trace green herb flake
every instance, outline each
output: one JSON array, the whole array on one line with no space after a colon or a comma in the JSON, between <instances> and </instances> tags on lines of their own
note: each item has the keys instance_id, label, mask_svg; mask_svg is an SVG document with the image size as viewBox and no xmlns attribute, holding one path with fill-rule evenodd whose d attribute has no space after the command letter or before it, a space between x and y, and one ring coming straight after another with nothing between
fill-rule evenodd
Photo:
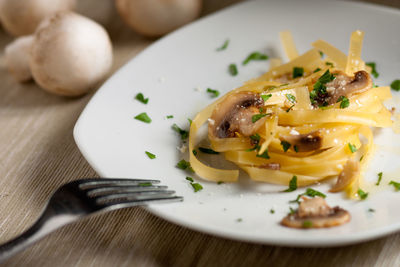
<instances>
[{"instance_id":1,"label":"green herb flake","mask_svg":"<svg viewBox=\"0 0 400 267\"><path fill-rule=\"evenodd\" d=\"M271 96L272 98L272 94L267 94L269 95L261 95L261 97L264 101L265 103Z\"/></svg>"},{"instance_id":2,"label":"green herb flake","mask_svg":"<svg viewBox=\"0 0 400 267\"><path fill-rule=\"evenodd\" d=\"M340 96L337 101L337 103L340 102L340 108L343 109L349 107L350 103L348 98L344 96Z\"/></svg>"},{"instance_id":3,"label":"green herb flake","mask_svg":"<svg viewBox=\"0 0 400 267\"><path fill-rule=\"evenodd\" d=\"M207 88L207 92L211 95L211 97L215 98L219 96L220 92L217 90L209 88Z\"/></svg>"},{"instance_id":4,"label":"green herb flake","mask_svg":"<svg viewBox=\"0 0 400 267\"><path fill-rule=\"evenodd\" d=\"M157 156L151 153L152 152L145 151L146 155L151 159L155 159L156 157Z\"/></svg>"},{"instance_id":5,"label":"green herb flake","mask_svg":"<svg viewBox=\"0 0 400 267\"><path fill-rule=\"evenodd\" d=\"M294 104L290 106L286 111L287 112L288 112L296 105Z\"/></svg>"},{"instance_id":6,"label":"green herb flake","mask_svg":"<svg viewBox=\"0 0 400 267\"><path fill-rule=\"evenodd\" d=\"M325 62L326 67L327 66L334 67L334 64L331 62L327 62L329 61Z\"/></svg>"},{"instance_id":7,"label":"green herb flake","mask_svg":"<svg viewBox=\"0 0 400 267\"><path fill-rule=\"evenodd\" d=\"M368 196L368 193L363 191L362 189L358 189L358 190L357 192L361 200L365 200Z\"/></svg>"},{"instance_id":8,"label":"green herb flake","mask_svg":"<svg viewBox=\"0 0 400 267\"><path fill-rule=\"evenodd\" d=\"M213 151L215 150L208 148L201 147L197 148L203 153L210 154L219 154L219 152Z\"/></svg>"},{"instance_id":9,"label":"green herb flake","mask_svg":"<svg viewBox=\"0 0 400 267\"><path fill-rule=\"evenodd\" d=\"M303 222L302 227L305 228L311 228L313 225L312 221L306 220L304 221Z\"/></svg>"},{"instance_id":10,"label":"green herb flake","mask_svg":"<svg viewBox=\"0 0 400 267\"><path fill-rule=\"evenodd\" d=\"M376 186L379 186L382 179L383 174L384 173L380 172L378 174L378 181L376 182Z\"/></svg>"},{"instance_id":11,"label":"green herb flake","mask_svg":"<svg viewBox=\"0 0 400 267\"><path fill-rule=\"evenodd\" d=\"M390 86L391 88L392 89L396 91L400 91L400 80L396 79L398 80L395 80L392 82Z\"/></svg>"},{"instance_id":12,"label":"green herb flake","mask_svg":"<svg viewBox=\"0 0 400 267\"><path fill-rule=\"evenodd\" d=\"M351 152L354 153L358 150L357 149L356 146L350 143L348 143L348 146Z\"/></svg>"},{"instance_id":13,"label":"green herb flake","mask_svg":"<svg viewBox=\"0 0 400 267\"><path fill-rule=\"evenodd\" d=\"M297 145L294 145L293 148L296 153L300 152L298 150L298 149Z\"/></svg>"},{"instance_id":14,"label":"green herb flake","mask_svg":"<svg viewBox=\"0 0 400 267\"><path fill-rule=\"evenodd\" d=\"M195 155L196 157L197 153L197 152L194 148L192 151L193 155Z\"/></svg>"},{"instance_id":15,"label":"green herb flake","mask_svg":"<svg viewBox=\"0 0 400 267\"><path fill-rule=\"evenodd\" d=\"M225 183L222 181L218 181L217 184L220 185Z\"/></svg>"},{"instance_id":16,"label":"green herb flake","mask_svg":"<svg viewBox=\"0 0 400 267\"><path fill-rule=\"evenodd\" d=\"M361 163L362 159L363 161L364 155L362 155L359 160Z\"/></svg>"},{"instance_id":17,"label":"green herb flake","mask_svg":"<svg viewBox=\"0 0 400 267\"><path fill-rule=\"evenodd\" d=\"M264 117L268 115L272 115L270 113L266 113L264 114L256 114L252 116L252 123L254 123Z\"/></svg>"},{"instance_id":18,"label":"green herb flake","mask_svg":"<svg viewBox=\"0 0 400 267\"><path fill-rule=\"evenodd\" d=\"M291 192L296 190L297 188L297 177L295 174L290 181L289 184L289 188L283 191L284 192Z\"/></svg>"},{"instance_id":19,"label":"green herb flake","mask_svg":"<svg viewBox=\"0 0 400 267\"><path fill-rule=\"evenodd\" d=\"M242 218L238 218L237 220L236 218L236 222L242 222L244 220Z\"/></svg>"},{"instance_id":20,"label":"green herb flake","mask_svg":"<svg viewBox=\"0 0 400 267\"><path fill-rule=\"evenodd\" d=\"M294 79L298 77L302 77L304 74L304 68L300 67L295 67L294 66L292 75L293 79Z\"/></svg>"},{"instance_id":21,"label":"green herb flake","mask_svg":"<svg viewBox=\"0 0 400 267\"><path fill-rule=\"evenodd\" d=\"M267 148L262 154L257 154L256 157L265 158L266 159L270 159Z\"/></svg>"},{"instance_id":22,"label":"green herb flake","mask_svg":"<svg viewBox=\"0 0 400 267\"><path fill-rule=\"evenodd\" d=\"M229 65L228 68L229 73L233 76L237 76L238 72L236 64L233 64L233 63Z\"/></svg>"},{"instance_id":23,"label":"green herb flake","mask_svg":"<svg viewBox=\"0 0 400 267\"><path fill-rule=\"evenodd\" d=\"M216 49L216 51L221 51L225 50L228 46L230 41L229 40L228 38L227 41L226 39L222 46Z\"/></svg>"},{"instance_id":24,"label":"green herb flake","mask_svg":"<svg viewBox=\"0 0 400 267\"><path fill-rule=\"evenodd\" d=\"M171 119L175 117L172 115L167 115L166 117L167 119Z\"/></svg>"},{"instance_id":25,"label":"green herb flake","mask_svg":"<svg viewBox=\"0 0 400 267\"><path fill-rule=\"evenodd\" d=\"M291 207L289 207L289 214L293 215L294 214L296 213L296 210Z\"/></svg>"},{"instance_id":26,"label":"green herb flake","mask_svg":"<svg viewBox=\"0 0 400 267\"><path fill-rule=\"evenodd\" d=\"M191 177L186 177L186 181L187 180L191 182L194 182L194 179Z\"/></svg>"},{"instance_id":27,"label":"green herb flake","mask_svg":"<svg viewBox=\"0 0 400 267\"><path fill-rule=\"evenodd\" d=\"M325 54L321 51L319 51L319 53L321 57L321 59L324 55Z\"/></svg>"},{"instance_id":28,"label":"green herb flake","mask_svg":"<svg viewBox=\"0 0 400 267\"><path fill-rule=\"evenodd\" d=\"M246 65L251 61L256 60L258 61L263 60L267 60L268 58L268 56L259 52L254 52L249 55L248 56L243 62L243 63L241 64Z\"/></svg>"},{"instance_id":29,"label":"green herb flake","mask_svg":"<svg viewBox=\"0 0 400 267\"><path fill-rule=\"evenodd\" d=\"M326 195L321 192L318 191L311 188L307 188L305 194L306 195L310 197L314 197L318 196L324 198L326 198Z\"/></svg>"},{"instance_id":30,"label":"green herb flake","mask_svg":"<svg viewBox=\"0 0 400 267\"><path fill-rule=\"evenodd\" d=\"M326 70L324 74L320 76L320 77L315 84L314 83L313 89L310 93L310 97L311 103L315 103L316 102L315 100L319 95L323 95L327 93L326 88L326 84L334 80L335 79L335 75L331 74L329 70Z\"/></svg>"},{"instance_id":31,"label":"green herb flake","mask_svg":"<svg viewBox=\"0 0 400 267\"><path fill-rule=\"evenodd\" d=\"M152 186L152 183L150 182L145 182L143 183L139 183L138 186L146 187L151 186Z\"/></svg>"},{"instance_id":32,"label":"green herb flake","mask_svg":"<svg viewBox=\"0 0 400 267\"><path fill-rule=\"evenodd\" d=\"M173 130L180 134L181 138L181 140L184 140L188 138L189 134L189 132L180 128L177 124L173 124L172 127Z\"/></svg>"},{"instance_id":33,"label":"green herb flake","mask_svg":"<svg viewBox=\"0 0 400 267\"><path fill-rule=\"evenodd\" d=\"M191 166L190 163L191 162L188 162L183 159L177 163L176 167L183 170L189 170L189 171L194 173L194 171Z\"/></svg>"},{"instance_id":34,"label":"green herb flake","mask_svg":"<svg viewBox=\"0 0 400 267\"><path fill-rule=\"evenodd\" d=\"M259 142L261 138L259 134L257 133L255 134L250 136L250 139L257 143Z\"/></svg>"},{"instance_id":35,"label":"green herb flake","mask_svg":"<svg viewBox=\"0 0 400 267\"><path fill-rule=\"evenodd\" d=\"M315 73L321 71L321 68L317 67L319 68L317 68L312 72Z\"/></svg>"},{"instance_id":36,"label":"green herb flake","mask_svg":"<svg viewBox=\"0 0 400 267\"><path fill-rule=\"evenodd\" d=\"M389 185L393 185L395 187L396 191L399 191L400 189L400 183L398 182L396 182L392 180L389 182Z\"/></svg>"},{"instance_id":37,"label":"green herb flake","mask_svg":"<svg viewBox=\"0 0 400 267\"><path fill-rule=\"evenodd\" d=\"M281 141L281 143L280 143L285 153L286 151L287 153L287 151L291 146L291 144L289 142L285 141Z\"/></svg>"},{"instance_id":38,"label":"green herb flake","mask_svg":"<svg viewBox=\"0 0 400 267\"><path fill-rule=\"evenodd\" d=\"M285 94L286 98L292 103L296 103L296 97L291 94Z\"/></svg>"},{"instance_id":39,"label":"green herb flake","mask_svg":"<svg viewBox=\"0 0 400 267\"><path fill-rule=\"evenodd\" d=\"M368 212L375 212L375 210L371 208L370 209L369 207Z\"/></svg>"},{"instance_id":40,"label":"green herb flake","mask_svg":"<svg viewBox=\"0 0 400 267\"><path fill-rule=\"evenodd\" d=\"M134 117L137 120L147 123L151 123L152 120L151 119L147 114L148 113L142 112L144 113L141 113Z\"/></svg>"},{"instance_id":41,"label":"green herb flake","mask_svg":"<svg viewBox=\"0 0 400 267\"><path fill-rule=\"evenodd\" d=\"M187 119L189 123L189 125L191 125L193 121L191 120L193 119L188 118Z\"/></svg>"},{"instance_id":42,"label":"green herb flake","mask_svg":"<svg viewBox=\"0 0 400 267\"><path fill-rule=\"evenodd\" d=\"M191 183L192 188L193 186L194 192L197 192L203 189L202 185L198 183Z\"/></svg>"},{"instance_id":43,"label":"green herb flake","mask_svg":"<svg viewBox=\"0 0 400 267\"><path fill-rule=\"evenodd\" d=\"M274 209L270 209L270 213L273 214L275 213L275 210Z\"/></svg>"},{"instance_id":44,"label":"green herb flake","mask_svg":"<svg viewBox=\"0 0 400 267\"><path fill-rule=\"evenodd\" d=\"M135 97L135 99L143 103L143 104L147 104L149 100L149 98L145 98L143 94L142 93L138 93Z\"/></svg>"},{"instance_id":45,"label":"green herb flake","mask_svg":"<svg viewBox=\"0 0 400 267\"><path fill-rule=\"evenodd\" d=\"M372 71L371 69L371 74L375 77L373 78L378 78L379 76L379 74L376 69L376 63L374 62L366 62L365 64L370 67L371 67Z\"/></svg>"}]
</instances>

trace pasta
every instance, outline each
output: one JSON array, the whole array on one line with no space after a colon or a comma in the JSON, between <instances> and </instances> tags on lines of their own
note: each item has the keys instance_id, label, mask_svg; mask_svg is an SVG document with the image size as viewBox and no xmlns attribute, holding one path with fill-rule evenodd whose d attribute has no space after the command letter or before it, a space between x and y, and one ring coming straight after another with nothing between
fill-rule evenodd
<instances>
[{"instance_id":1,"label":"pasta","mask_svg":"<svg viewBox=\"0 0 400 267\"><path fill-rule=\"evenodd\" d=\"M364 33L356 30L351 36L348 56L327 42L320 40L313 43L313 48L302 55L298 54L290 32L281 32L281 40L290 62L281 65L281 59L273 59L269 71L257 78L247 82L242 86L229 92L197 114L190 126L189 151L196 149L198 129L208 122L208 137L211 147L216 151L223 153L226 159L234 163L247 173L255 181L286 185L296 175L298 186L306 186L329 178L338 177L337 183L332 187L331 192L345 191L351 196L355 195L362 181L361 177L372 154L374 148L371 127L391 127L391 114L382 103L391 97L390 88L374 86L365 64L361 57L362 42ZM233 182L238 181L239 171L220 169L206 165L196 158L196 154L190 153L190 165L199 176L212 181ZM325 59L321 56L320 51L325 54Z\"/></svg>"}]
</instances>

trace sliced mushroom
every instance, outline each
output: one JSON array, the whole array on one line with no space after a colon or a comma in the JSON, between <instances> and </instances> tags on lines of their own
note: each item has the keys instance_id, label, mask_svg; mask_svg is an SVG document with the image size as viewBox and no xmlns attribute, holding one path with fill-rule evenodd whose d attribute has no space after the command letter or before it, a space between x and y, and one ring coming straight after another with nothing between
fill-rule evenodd
<instances>
[{"instance_id":1,"label":"sliced mushroom","mask_svg":"<svg viewBox=\"0 0 400 267\"><path fill-rule=\"evenodd\" d=\"M372 80L367 72L363 71L359 71L354 74L354 77L349 77L344 73L340 71L336 71L332 73L336 76L334 80L326 84L326 89L327 93L323 95L320 95L315 99L318 105L322 105L326 103L329 105L336 103L341 96L349 97L351 95L356 93L360 93L372 88Z\"/></svg>"},{"instance_id":2,"label":"sliced mushroom","mask_svg":"<svg viewBox=\"0 0 400 267\"><path fill-rule=\"evenodd\" d=\"M281 136L281 141L285 141L291 144L292 149L293 149L298 152L304 152L313 151L318 149L321 148L322 144L322 139L321 132L318 130L306 134L290 135Z\"/></svg>"},{"instance_id":3,"label":"sliced mushroom","mask_svg":"<svg viewBox=\"0 0 400 267\"><path fill-rule=\"evenodd\" d=\"M252 121L253 116L260 113L260 108L264 105L264 101L259 94L251 92L238 92L240 93L233 94L229 96L223 101L217 105L209 119L215 123L209 124L209 135L213 137L224 138L235 137L235 134L238 133L244 136L251 136L263 125L267 116L261 118L254 122Z\"/></svg>"},{"instance_id":4,"label":"sliced mushroom","mask_svg":"<svg viewBox=\"0 0 400 267\"><path fill-rule=\"evenodd\" d=\"M297 228L320 228L337 226L345 223L349 221L351 217L348 211L336 206L332 208L328 206L324 198L320 197L310 198L303 197L303 201L300 202L299 209L293 214L289 214L282 219L281 224L288 227Z\"/></svg>"},{"instance_id":5,"label":"sliced mushroom","mask_svg":"<svg viewBox=\"0 0 400 267\"><path fill-rule=\"evenodd\" d=\"M343 170L338 177L336 184L330 189L330 192L338 192L343 190L350 185L355 181L360 171L360 166L359 161L350 158L344 166Z\"/></svg>"}]
</instances>

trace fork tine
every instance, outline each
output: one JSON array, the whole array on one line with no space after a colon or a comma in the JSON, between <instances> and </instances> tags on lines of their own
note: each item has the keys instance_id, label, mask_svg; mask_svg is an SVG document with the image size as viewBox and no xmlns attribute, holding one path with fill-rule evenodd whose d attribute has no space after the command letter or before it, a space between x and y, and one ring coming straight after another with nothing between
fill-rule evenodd
<instances>
[{"instance_id":1,"label":"fork tine","mask_svg":"<svg viewBox=\"0 0 400 267\"><path fill-rule=\"evenodd\" d=\"M121 208L125 208L137 206L142 206L148 204L154 203L175 202L183 201L183 197L177 196L169 196L165 197L160 197L137 200L127 201L109 202L111 203L98 204L108 209L113 210Z\"/></svg>"},{"instance_id":2,"label":"fork tine","mask_svg":"<svg viewBox=\"0 0 400 267\"><path fill-rule=\"evenodd\" d=\"M123 193L119 193L108 195L103 196L95 198L95 202L100 205L103 205L107 203L118 203L126 201L137 201L149 199L161 198L168 197L174 194L176 192L174 191L169 191L163 190L165 191L147 191L141 192Z\"/></svg>"},{"instance_id":3,"label":"fork tine","mask_svg":"<svg viewBox=\"0 0 400 267\"><path fill-rule=\"evenodd\" d=\"M138 179L134 179L106 178L94 178L92 179L84 179L76 181L79 183L79 188L83 190L88 189L95 188L101 186L150 186L153 184L157 184L161 182L158 180Z\"/></svg>"},{"instance_id":4,"label":"fork tine","mask_svg":"<svg viewBox=\"0 0 400 267\"><path fill-rule=\"evenodd\" d=\"M144 187L140 186L123 186L125 187L119 186L108 186L104 187L101 187L87 190L87 195L90 197L96 197L113 194L120 193L133 193L137 192L154 191L161 191L167 189L167 186L148 186Z\"/></svg>"}]
</instances>

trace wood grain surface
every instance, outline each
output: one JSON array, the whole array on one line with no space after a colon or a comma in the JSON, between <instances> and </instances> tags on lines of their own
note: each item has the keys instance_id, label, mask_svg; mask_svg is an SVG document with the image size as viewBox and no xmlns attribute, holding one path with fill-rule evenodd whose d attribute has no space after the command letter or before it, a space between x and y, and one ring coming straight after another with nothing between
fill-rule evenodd
<instances>
[{"instance_id":1,"label":"wood grain surface","mask_svg":"<svg viewBox=\"0 0 400 267\"><path fill-rule=\"evenodd\" d=\"M156 217L141 208L131 208L93 217L68 226L57 231L22 253L9 260L4 266L400 266L400 234L395 234L372 241L350 246L334 248L291 248L261 245L233 241L193 231L170 223ZM0 242L4 242L22 231L34 222L52 191L65 182L84 177L93 177L98 176L79 153L72 136L72 129L79 115L94 92L83 97L70 99L51 95L38 88L34 83L17 84L4 68L4 56L2 51L0 57L0 236ZM125 26L116 15L111 0L85 0L79 7L79 11L102 22L110 33L114 46L114 61L113 72L156 40L141 37ZM208 14L241 0L205 0L203 14ZM400 8L400 0L370 0L366 1ZM13 39L0 30L0 51ZM92 8L95 3L96 9Z\"/></svg>"}]
</instances>

